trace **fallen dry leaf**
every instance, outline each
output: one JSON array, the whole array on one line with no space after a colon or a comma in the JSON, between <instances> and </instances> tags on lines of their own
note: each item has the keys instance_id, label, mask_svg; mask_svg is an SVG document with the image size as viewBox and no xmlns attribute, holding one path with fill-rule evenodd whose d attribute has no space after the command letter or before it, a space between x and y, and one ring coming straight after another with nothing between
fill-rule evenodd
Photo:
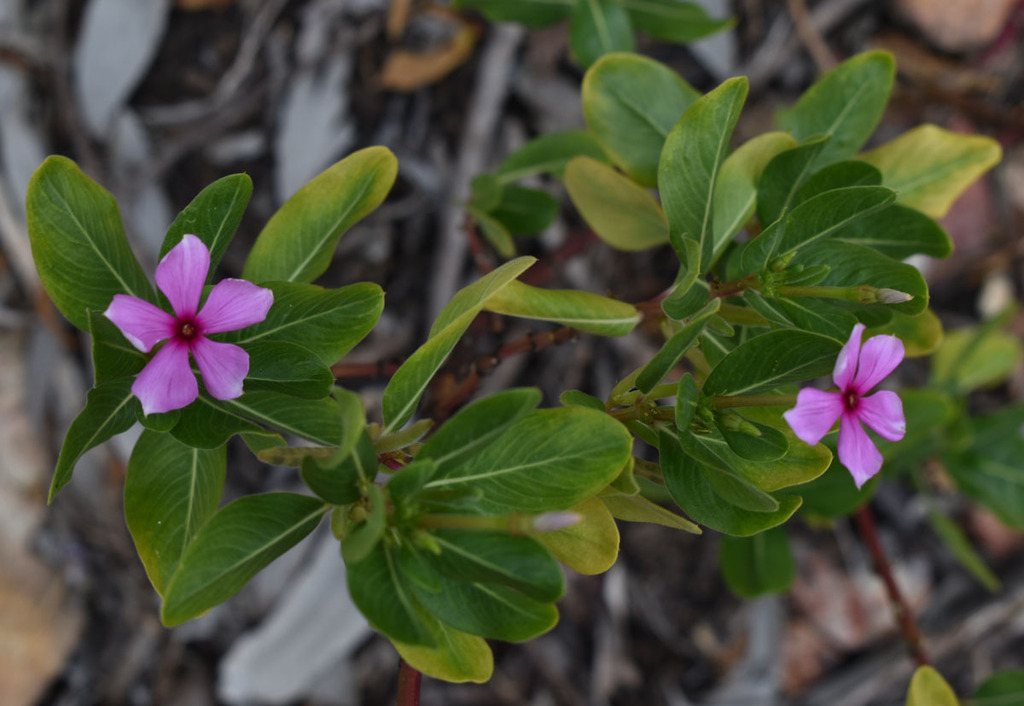
<instances>
[{"instance_id":1,"label":"fallen dry leaf","mask_svg":"<svg viewBox=\"0 0 1024 706\"><path fill-rule=\"evenodd\" d=\"M908 17L935 46L948 51L964 51L983 47L992 42L1003 28L1019 0L902 0L896 5L904 16Z\"/></svg>"},{"instance_id":2,"label":"fallen dry leaf","mask_svg":"<svg viewBox=\"0 0 1024 706\"><path fill-rule=\"evenodd\" d=\"M438 49L424 52L415 52L403 49L396 49L389 56L382 71L380 78L382 86L386 89L404 92L410 92L422 87L439 81L469 58L480 34L474 26L462 23L446 45Z\"/></svg>"}]
</instances>

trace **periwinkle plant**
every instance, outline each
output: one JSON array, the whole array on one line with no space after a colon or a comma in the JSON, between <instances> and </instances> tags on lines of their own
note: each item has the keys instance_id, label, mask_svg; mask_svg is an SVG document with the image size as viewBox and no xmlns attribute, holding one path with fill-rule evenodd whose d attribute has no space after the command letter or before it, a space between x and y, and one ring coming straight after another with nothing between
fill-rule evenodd
<instances>
[{"instance_id":1,"label":"periwinkle plant","mask_svg":"<svg viewBox=\"0 0 1024 706\"><path fill-rule=\"evenodd\" d=\"M1019 434L994 445L984 436L943 446L944 428L972 428L958 399L971 388L961 370L977 347L1006 344L995 326L954 337L960 354L946 353L923 277L903 260L916 252L943 258L951 252L950 239L936 222L962 190L1000 158L995 142L925 126L867 152L859 152L878 123L893 83L892 57L875 51L849 60L819 81L782 118L779 128L730 149L731 134L747 97L744 78L731 79L703 96L665 66L630 54L610 54L597 61L584 78L585 131L543 136L476 181L468 210L505 261L459 292L435 320L426 341L396 370L382 396L382 419L369 424L359 396L335 384L330 367L371 330L383 308L383 292L370 283L329 290L315 286L344 231L383 202L397 174L396 158L383 147L364 149L335 164L292 197L265 225L238 278L199 294L237 227L252 188L247 176L234 174L210 185L179 215L166 236L156 280L175 314L165 311L127 245L114 199L63 157L50 157L33 177L27 203L33 254L50 298L71 323L92 335L96 386L67 434L52 485L51 501L84 451L139 422L145 427L127 467L126 520L150 579L163 600L161 618L168 626L191 620L237 592L253 575L312 531L327 516L340 545L352 598L376 630L390 639L407 663L429 675L453 681L486 681L494 667L486 639L525 641L552 628L565 587L559 562L586 574L608 570L619 552L615 519L730 535L722 572L743 596L784 589L792 575L784 532L772 530L773 561L735 577L753 536L777 528L801 508L824 517L852 512L871 496L874 473L912 472L926 456L940 456L967 493L1015 527L1024 528L1024 507L999 491L1004 478L968 470L1020 451ZM560 407L539 410L540 391L514 388L475 401L446 420L415 419L419 401L475 317L484 311L554 323L599 336L626 336L644 316L658 319L666 340L648 364L625 374L605 400L567 389ZM563 180L573 204L606 245L628 251L662 247L679 258L678 275L662 296L636 306L587 292L538 288L519 281L535 258L514 256L515 204L552 203L551 196L513 182L543 172ZM265 462L294 466L311 493L251 494L219 508L226 470L225 444L236 435ZM903 358L938 351L936 373L929 388L865 395ZM795 387L831 374L840 392ZM889 441L877 452L857 419ZM1011 407L995 422L1010 426L1022 411ZM686 516L657 503L667 491ZM834 423L840 418L838 463L833 456ZM201 388L187 363L189 350L198 362Z\"/></svg>"}]
</instances>

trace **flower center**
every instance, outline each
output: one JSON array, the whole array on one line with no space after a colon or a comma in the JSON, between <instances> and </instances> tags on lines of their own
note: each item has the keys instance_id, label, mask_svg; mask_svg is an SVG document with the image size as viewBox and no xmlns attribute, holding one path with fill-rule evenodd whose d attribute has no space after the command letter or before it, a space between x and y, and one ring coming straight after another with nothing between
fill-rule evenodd
<instances>
[{"instance_id":1,"label":"flower center","mask_svg":"<svg viewBox=\"0 0 1024 706\"><path fill-rule=\"evenodd\" d=\"M855 411L859 404L859 396L856 392L850 391L844 392L844 402L847 411Z\"/></svg>"},{"instance_id":2,"label":"flower center","mask_svg":"<svg viewBox=\"0 0 1024 706\"><path fill-rule=\"evenodd\" d=\"M196 325L191 321L180 321L178 329L178 337L186 341L195 338L199 333Z\"/></svg>"}]
</instances>

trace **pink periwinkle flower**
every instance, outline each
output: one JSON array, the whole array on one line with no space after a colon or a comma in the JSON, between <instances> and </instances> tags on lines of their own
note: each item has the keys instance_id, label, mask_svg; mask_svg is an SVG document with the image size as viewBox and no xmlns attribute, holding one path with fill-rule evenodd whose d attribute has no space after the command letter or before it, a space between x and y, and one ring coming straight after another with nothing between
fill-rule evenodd
<instances>
[{"instance_id":1,"label":"pink periwinkle flower","mask_svg":"<svg viewBox=\"0 0 1024 706\"><path fill-rule=\"evenodd\" d=\"M815 445L828 433L836 421L840 421L838 448L839 460L850 472L858 488L880 470L883 458L861 425L865 424L885 440L898 441L904 437L906 425L901 400L895 392L882 390L868 397L868 392L892 372L904 358L904 345L896 336L884 335L872 337L861 347L864 324L856 324L838 357L833 372L833 380L839 392L826 392L812 388L804 388L799 393L796 406L783 415L798 438L810 445Z\"/></svg>"},{"instance_id":2,"label":"pink periwinkle flower","mask_svg":"<svg viewBox=\"0 0 1024 706\"><path fill-rule=\"evenodd\" d=\"M210 264L210 252L196 235L186 234L179 243L167 253L155 269L156 284L169 301L174 312L173 316L149 302L130 295L116 294L104 314L139 351L148 352L160 341L167 341L139 373L131 389L141 403L144 414L162 413L185 407L199 396L198 384L189 362L190 351L199 368L206 390L215 398L225 400L240 397L249 367L249 356L240 346L211 340L206 335L236 330L264 321L273 301L273 291L240 279L224 279L213 287L201 311L199 305Z\"/></svg>"}]
</instances>

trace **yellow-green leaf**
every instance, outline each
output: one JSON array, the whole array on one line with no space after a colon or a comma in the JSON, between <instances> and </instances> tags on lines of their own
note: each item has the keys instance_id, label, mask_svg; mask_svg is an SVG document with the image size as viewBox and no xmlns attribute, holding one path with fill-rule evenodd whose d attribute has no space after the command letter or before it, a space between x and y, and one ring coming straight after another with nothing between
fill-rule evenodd
<instances>
[{"instance_id":1,"label":"yellow-green leaf","mask_svg":"<svg viewBox=\"0 0 1024 706\"><path fill-rule=\"evenodd\" d=\"M570 510L584 516L582 521L570 527L553 532L536 535L536 539L548 549L554 557L570 568L582 574L591 575L602 573L610 568L617 558L619 546L619 534L614 518L601 499L593 497L575 506Z\"/></svg>"},{"instance_id":2,"label":"yellow-green leaf","mask_svg":"<svg viewBox=\"0 0 1024 706\"><path fill-rule=\"evenodd\" d=\"M657 524L697 534L703 533L699 526L685 518L651 501L639 494L635 495L613 494L614 495L601 496L601 500L615 518L626 521Z\"/></svg>"},{"instance_id":3,"label":"yellow-green leaf","mask_svg":"<svg viewBox=\"0 0 1024 706\"><path fill-rule=\"evenodd\" d=\"M311 283L328 268L339 239L349 227L377 208L387 195L397 175L397 158L386 148L377 146L360 150L337 162L302 187L273 215L257 238L243 271L243 278L257 282L276 280Z\"/></svg>"},{"instance_id":4,"label":"yellow-green leaf","mask_svg":"<svg viewBox=\"0 0 1024 706\"><path fill-rule=\"evenodd\" d=\"M565 183L571 199L583 218L599 237L620 250L634 251L647 249L668 242L669 234L667 221L663 210L649 191L607 165L587 157L576 157L569 162L565 171Z\"/></svg>"},{"instance_id":5,"label":"yellow-green leaf","mask_svg":"<svg viewBox=\"0 0 1024 706\"><path fill-rule=\"evenodd\" d=\"M587 292L572 290L556 290L533 287L518 281L513 281L489 299L484 308L496 313L554 322L594 334L610 336L622 336L628 334L640 320L641 313L630 304Z\"/></svg>"},{"instance_id":6,"label":"yellow-green leaf","mask_svg":"<svg viewBox=\"0 0 1024 706\"><path fill-rule=\"evenodd\" d=\"M430 625L432 635L437 643L436 647L413 645L392 641L397 651L408 664L429 677L455 683L483 683L489 680L493 672L493 654L486 641L482 638L459 631L442 623L432 621Z\"/></svg>"},{"instance_id":7,"label":"yellow-green leaf","mask_svg":"<svg viewBox=\"0 0 1024 706\"><path fill-rule=\"evenodd\" d=\"M879 147L861 155L860 159L875 165L883 173L883 185L898 191L897 202L919 210L934 218L941 218L947 213L952 204L969 185L1001 160L1002 149L995 140L984 136L955 133L933 125L922 125Z\"/></svg>"},{"instance_id":8,"label":"yellow-green leaf","mask_svg":"<svg viewBox=\"0 0 1024 706\"><path fill-rule=\"evenodd\" d=\"M933 667L925 665L918 668L913 675L907 695L906 706L959 706L959 701L952 689L939 673Z\"/></svg>"}]
</instances>

